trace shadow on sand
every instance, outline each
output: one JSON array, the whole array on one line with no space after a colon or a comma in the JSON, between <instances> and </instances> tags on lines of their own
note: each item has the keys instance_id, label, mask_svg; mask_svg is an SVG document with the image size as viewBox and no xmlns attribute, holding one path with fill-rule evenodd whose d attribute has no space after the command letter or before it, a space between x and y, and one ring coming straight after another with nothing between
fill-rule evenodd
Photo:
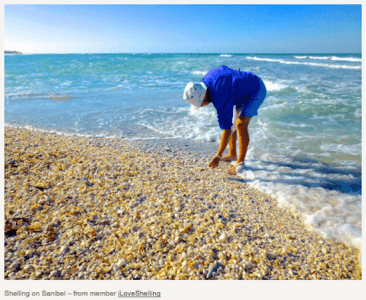
<instances>
[{"instance_id":1,"label":"shadow on sand","mask_svg":"<svg viewBox=\"0 0 366 300\"><path fill-rule=\"evenodd\" d=\"M257 180L265 182L280 183L288 185L299 185L311 188L320 187L327 190L336 191L343 193L361 195L361 167L356 166L351 170L345 170L316 160L292 157L293 164L281 162L275 162L260 160L257 162L262 166L258 168L254 167L246 167L247 171L255 172L255 179L243 179L236 177L228 177L229 180L233 180L238 182L247 183ZM278 172L281 178L272 180L267 178L263 178L257 173L261 171L268 173ZM292 170L288 172L281 172L272 169L274 164L277 168L284 167L289 168ZM305 170L308 170L311 169L311 173L320 174L320 176L314 176L303 174ZM343 177L352 175L351 179ZM272 167L266 168L266 165ZM331 175L331 177L326 175Z\"/></svg>"}]
</instances>

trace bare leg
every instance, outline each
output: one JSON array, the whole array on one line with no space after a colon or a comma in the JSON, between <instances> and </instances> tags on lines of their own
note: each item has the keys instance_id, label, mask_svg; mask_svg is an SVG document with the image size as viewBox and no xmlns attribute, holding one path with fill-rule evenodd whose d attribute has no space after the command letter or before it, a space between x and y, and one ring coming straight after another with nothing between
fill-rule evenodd
<instances>
[{"instance_id":1,"label":"bare leg","mask_svg":"<svg viewBox=\"0 0 366 300\"><path fill-rule=\"evenodd\" d=\"M249 143L250 139L249 137L248 126L251 119L250 117L246 117L242 116L244 117L237 120L242 122L237 122L237 129L239 133L239 157L237 161L238 163L244 161L246 156L247 150Z\"/></svg>"},{"instance_id":2,"label":"bare leg","mask_svg":"<svg viewBox=\"0 0 366 300\"><path fill-rule=\"evenodd\" d=\"M229 162L237 160L236 145L237 137L237 133L236 131L231 135L229 143L229 154L225 156L220 160L223 161ZM237 115L240 115L241 111L239 110L235 112L237 112Z\"/></svg>"},{"instance_id":3,"label":"bare leg","mask_svg":"<svg viewBox=\"0 0 366 300\"><path fill-rule=\"evenodd\" d=\"M246 155L250 139L249 138L248 126L251 119L251 117L240 116L238 120L237 121L236 125L239 138L239 156L237 162L237 163L244 162ZM228 170L227 174L231 175L235 175L236 173L236 166Z\"/></svg>"},{"instance_id":4,"label":"bare leg","mask_svg":"<svg viewBox=\"0 0 366 300\"><path fill-rule=\"evenodd\" d=\"M236 156L236 145L237 137L237 133L236 131L231 135L229 143L229 155L232 156Z\"/></svg>"}]
</instances>

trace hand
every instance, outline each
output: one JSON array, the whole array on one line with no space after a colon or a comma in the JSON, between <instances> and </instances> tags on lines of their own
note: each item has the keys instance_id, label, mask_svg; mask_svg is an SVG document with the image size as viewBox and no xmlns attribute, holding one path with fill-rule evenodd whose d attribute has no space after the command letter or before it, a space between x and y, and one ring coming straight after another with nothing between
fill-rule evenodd
<instances>
[{"instance_id":1,"label":"hand","mask_svg":"<svg viewBox=\"0 0 366 300\"><path fill-rule=\"evenodd\" d=\"M215 156L211 161L208 166L212 169L218 167L220 159L219 157Z\"/></svg>"}]
</instances>

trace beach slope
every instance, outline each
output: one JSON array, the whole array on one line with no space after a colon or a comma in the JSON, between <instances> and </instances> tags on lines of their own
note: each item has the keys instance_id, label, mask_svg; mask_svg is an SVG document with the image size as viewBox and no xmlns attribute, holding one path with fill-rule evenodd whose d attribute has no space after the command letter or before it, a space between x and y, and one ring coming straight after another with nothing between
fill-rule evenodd
<instances>
[{"instance_id":1,"label":"beach slope","mask_svg":"<svg viewBox=\"0 0 366 300\"><path fill-rule=\"evenodd\" d=\"M168 145L153 151L144 151L142 144L112 139L64 136L19 129L5 128L4 149L5 177L5 247L5 279L219 279L362 279L362 273L359 261L360 251L331 240L323 238L318 234L307 230L300 216L278 207L276 200L251 188L240 178L227 176L224 171L231 164L222 164L216 169L212 170L207 167L209 156L201 156L187 149L180 151Z\"/></svg>"}]
</instances>

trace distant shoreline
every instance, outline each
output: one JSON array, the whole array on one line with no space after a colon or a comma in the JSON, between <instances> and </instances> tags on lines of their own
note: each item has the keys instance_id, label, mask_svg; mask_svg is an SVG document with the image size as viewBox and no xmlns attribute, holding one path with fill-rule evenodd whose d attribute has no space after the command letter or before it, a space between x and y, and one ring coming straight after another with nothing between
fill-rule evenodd
<instances>
[{"instance_id":1,"label":"distant shoreline","mask_svg":"<svg viewBox=\"0 0 366 300\"><path fill-rule=\"evenodd\" d=\"M332 55L337 56L361 56L363 53L253 53L231 53L227 52L213 53L185 53L181 52L173 53L164 53L154 52L150 53L146 52L138 52L134 53L122 52L112 52L110 53L27 53L25 54L44 55L83 55L87 54L89 55L98 54L102 54L117 55L122 54L133 55L150 54L148 55L155 54L179 54L202 55L218 55L223 54L236 56L237 55L295 55L318 56ZM16 51L5 51L5 54L23 54L23 53Z\"/></svg>"},{"instance_id":2,"label":"distant shoreline","mask_svg":"<svg viewBox=\"0 0 366 300\"><path fill-rule=\"evenodd\" d=\"M15 51L4 51L4 54L23 54L21 52Z\"/></svg>"}]
</instances>

